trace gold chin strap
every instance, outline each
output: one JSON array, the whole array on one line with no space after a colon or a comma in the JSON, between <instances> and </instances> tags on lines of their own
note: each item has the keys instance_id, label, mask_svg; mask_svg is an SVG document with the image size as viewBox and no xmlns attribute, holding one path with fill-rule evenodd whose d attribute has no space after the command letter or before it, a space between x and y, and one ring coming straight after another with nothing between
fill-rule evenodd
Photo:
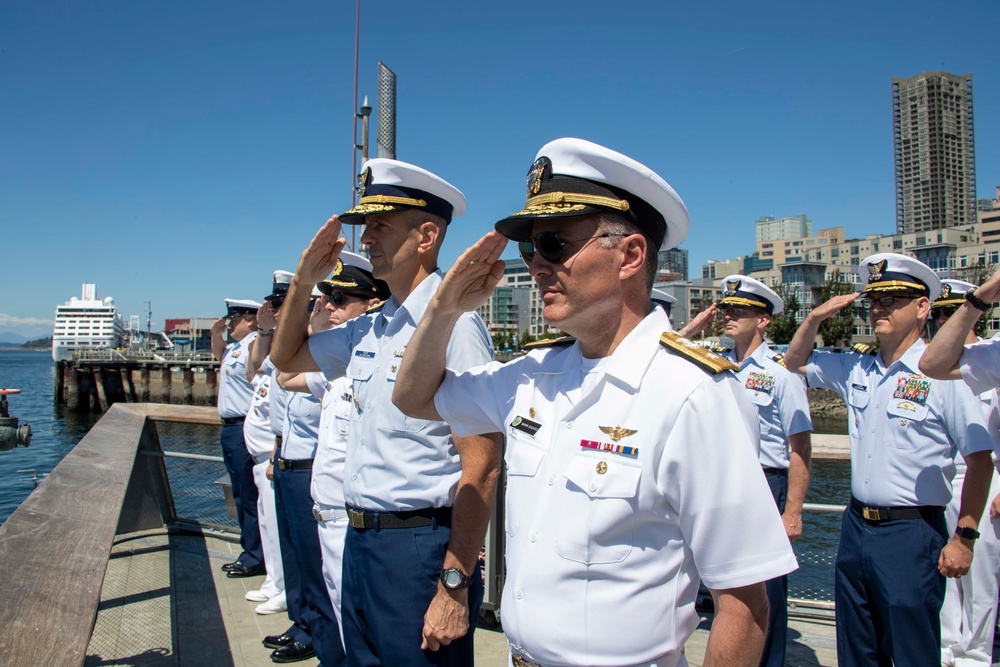
<instances>
[{"instance_id":1,"label":"gold chin strap","mask_svg":"<svg viewBox=\"0 0 1000 667\"><path fill-rule=\"evenodd\" d=\"M630 206L628 201L599 196L580 193L552 192L530 197L525 204L525 208L546 204L557 204L568 203L592 205L623 211L629 210Z\"/></svg>"},{"instance_id":2,"label":"gold chin strap","mask_svg":"<svg viewBox=\"0 0 1000 667\"><path fill-rule=\"evenodd\" d=\"M372 204L393 204L418 207L426 207L427 203L425 200L384 195L373 195L362 197L359 202L359 205Z\"/></svg>"}]
</instances>

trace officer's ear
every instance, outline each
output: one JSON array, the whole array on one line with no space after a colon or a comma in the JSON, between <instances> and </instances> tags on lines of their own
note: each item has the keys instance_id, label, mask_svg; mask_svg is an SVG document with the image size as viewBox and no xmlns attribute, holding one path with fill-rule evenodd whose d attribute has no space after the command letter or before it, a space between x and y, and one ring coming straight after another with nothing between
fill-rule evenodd
<instances>
[{"instance_id":1,"label":"officer's ear","mask_svg":"<svg viewBox=\"0 0 1000 667\"><path fill-rule=\"evenodd\" d=\"M771 320L771 315L765 312L762 312L758 320L758 330L762 332L766 329L769 324Z\"/></svg>"}]
</instances>

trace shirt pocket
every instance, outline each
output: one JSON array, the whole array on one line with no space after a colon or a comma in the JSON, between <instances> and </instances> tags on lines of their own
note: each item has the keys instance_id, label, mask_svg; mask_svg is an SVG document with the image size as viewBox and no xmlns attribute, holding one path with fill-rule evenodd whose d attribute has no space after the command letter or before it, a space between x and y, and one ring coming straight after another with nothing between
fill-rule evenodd
<instances>
[{"instance_id":1,"label":"shirt pocket","mask_svg":"<svg viewBox=\"0 0 1000 667\"><path fill-rule=\"evenodd\" d=\"M888 447L899 449L912 449L915 439L919 439L923 435L913 429L918 429L928 417L929 409L926 405L903 399L894 399L890 401L887 410L888 417L886 427L885 442Z\"/></svg>"},{"instance_id":2,"label":"shirt pocket","mask_svg":"<svg viewBox=\"0 0 1000 667\"><path fill-rule=\"evenodd\" d=\"M505 513L505 530L509 538L517 533L520 524L519 517L531 510L528 506L519 505L531 497L530 488L546 451L525 435L514 435L514 431L509 429L504 456L507 480L507 490L506 497L509 503L519 506L508 507Z\"/></svg>"},{"instance_id":3,"label":"shirt pocket","mask_svg":"<svg viewBox=\"0 0 1000 667\"><path fill-rule=\"evenodd\" d=\"M633 546L633 531L636 518L638 489L642 471L642 464L614 456L598 456L588 453L582 453L575 456L564 472L567 483L567 493L559 508L565 517L556 539L556 550L563 558L586 564L619 563L628 556Z\"/></svg>"},{"instance_id":4,"label":"shirt pocket","mask_svg":"<svg viewBox=\"0 0 1000 667\"><path fill-rule=\"evenodd\" d=\"M333 399L335 402L333 406L334 426L335 432L342 436L346 436L349 431L350 422L352 415L355 411L352 401L343 400L339 395Z\"/></svg>"},{"instance_id":5,"label":"shirt pocket","mask_svg":"<svg viewBox=\"0 0 1000 667\"><path fill-rule=\"evenodd\" d=\"M851 384L848 389L848 394L849 414L848 419L849 425L849 435L854 438L859 438L861 430L861 420L870 401L870 393L865 385L859 385Z\"/></svg>"}]
</instances>

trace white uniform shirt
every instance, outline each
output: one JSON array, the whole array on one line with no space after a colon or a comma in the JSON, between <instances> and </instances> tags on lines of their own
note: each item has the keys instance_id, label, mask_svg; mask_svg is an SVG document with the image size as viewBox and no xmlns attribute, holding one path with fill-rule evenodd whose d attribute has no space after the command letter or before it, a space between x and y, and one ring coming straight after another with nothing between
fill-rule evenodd
<instances>
[{"instance_id":1,"label":"white uniform shirt","mask_svg":"<svg viewBox=\"0 0 1000 667\"><path fill-rule=\"evenodd\" d=\"M350 381L345 377L323 383L322 404L319 431L319 443L314 461L311 494L315 502L328 506L341 508L345 505L343 489L347 444L351 414L354 408Z\"/></svg>"},{"instance_id":2,"label":"white uniform shirt","mask_svg":"<svg viewBox=\"0 0 1000 667\"><path fill-rule=\"evenodd\" d=\"M962 377L975 393L982 393L1000 386L1000 333L991 338L965 347L960 359L960 370Z\"/></svg>"},{"instance_id":3,"label":"white uniform shirt","mask_svg":"<svg viewBox=\"0 0 1000 667\"><path fill-rule=\"evenodd\" d=\"M282 388L277 380L277 370L268 356L261 366L261 372L269 375L271 379L269 384L270 414L270 425L273 436L282 436L285 429L285 421L287 413L287 406L291 393Z\"/></svg>"},{"instance_id":4,"label":"white uniform shirt","mask_svg":"<svg viewBox=\"0 0 1000 667\"><path fill-rule=\"evenodd\" d=\"M951 482L954 475L955 447L964 455L991 449L992 445L985 426L980 401L964 383L931 379L919 374L918 362L927 346L919 339L895 362L885 369L881 355L843 354L815 350L806 365L809 386L832 389L847 401L851 452L851 480L853 496L862 503L877 506L946 506L952 495Z\"/></svg>"},{"instance_id":5,"label":"white uniform shirt","mask_svg":"<svg viewBox=\"0 0 1000 667\"><path fill-rule=\"evenodd\" d=\"M349 362L346 374L350 379L354 408L352 412L349 439L350 455L346 463L344 491L347 504L369 510L396 511L452 506L462 466L447 423L409 418L392 405L391 396L402 357L415 329L442 279L440 270L423 281L401 305L393 296L378 311L372 311L332 329L310 336L309 347L313 358L329 379L344 374L343 365ZM461 371L489 362L493 357L491 338L479 316L469 312L459 319L448 345L446 363L448 368Z\"/></svg>"},{"instance_id":6,"label":"white uniform shirt","mask_svg":"<svg viewBox=\"0 0 1000 667\"><path fill-rule=\"evenodd\" d=\"M246 362L249 356L249 345L257 336L257 332L252 332L239 341L230 344L225 347L220 362L217 405L220 417L225 418L243 417L248 413L253 389L246 375Z\"/></svg>"},{"instance_id":7,"label":"white uniform shirt","mask_svg":"<svg viewBox=\"0 0 1000 667\"><path fill-rule=\"evenodd\" d=\"M320 401L310 393L302 393L282 389L281 401L272 405L272 429L274 424L275 410L281 410L284 415L281 419L282 429L282 442L278 455L286 460L298 460L313 459L317 448L320 407ZM280 387L277 377L279 371L275 369L272 373L271 387ZM321 378L321 374L313 373L309 375Z\"/></svg>"},{"instance_id":8,"label":"white uniform shirt","mask_svg":"<svg viewBox=\"0 0 1000 667\"><path fill-rule=\"evenodd\" d=\"M737 377L757 410L760 424L760 450L759 459L761 466L788 469L790 464L790 457L788 436L812 430L809 407L804 379L774 360L775 354L767 345L762 343L740 363L736 359L735 349L729 352L726 358L741 367Z\"/></svg>"},{"instance_id":9,"label":"white uniform shirt","mask_svg":"<svg viewBox=\"0 0 1000 667\"><path fill-rule=\"evenodd\" d=\"M244 438L249 453L256 458L270 455L274 446L274 435L271 430L270 423L270 402L269 398L271 381L270 374L258 372L253 381L253 393L249 410L244 425Z\"/></svg>"},{"instance_id":10,"label":"white uniform shirt","mask_svg":"<svg viewBox=\"0 0 1000 667\"><path fill-rule=\"evenodd\" d=\"M584 379L579 345L536 350L505 365L494 363L457 375L450 369L435 398L436 409L460 435L505 431L507 574L502 603L504 628L509 639L539 662L554 665L599 665L632 664L679 652L700 621L695 609L699 578L714 590L745 586L789 573L797 564L756 455L756 417L730 372L712 375L682 356L661 347L659 337L666 328L666 313L655 308L606 360Z\"/></svg>"}]
</instances>

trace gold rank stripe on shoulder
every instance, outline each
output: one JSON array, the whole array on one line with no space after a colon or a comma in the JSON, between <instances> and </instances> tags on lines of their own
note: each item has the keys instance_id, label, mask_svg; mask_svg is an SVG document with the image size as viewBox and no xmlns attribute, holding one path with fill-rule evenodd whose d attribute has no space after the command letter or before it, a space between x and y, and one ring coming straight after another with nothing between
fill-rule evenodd
<instances>
[{"instance_id":1,"label":"gold rank stripe on shoulder","mask_svg":"<svg viewBox=\"0 0 1000 667\"><path fill-rule=\"evenodd\" d=\"M663 346L679 353L692 361L716 374L725 371L739 371L739 367L723 357L695 344L675 332L670 331L662 333L660 341Z\"/></svg>"},{"instance_id":2,"label":"gold rank stripe on shoulder","mask_svg":"<svg viewBox=\"0 0 1000 667\"><path fill-rule=\"evenodd\" d=\"M577 340L571 336L564 336L559 338L542 340L528 343L523 346L523 349L528 351L547 347L564 346L572 345Z\"/></svg>"},{"instance_id":3,"label":"gold rank stripe on shoulder","mask_svg":"<svg viewBox=\"0 0 1000 667\"><path fill-rule=\"evenodd\" d=\"M387 301L382 301L373 305L366 310L367 313L377 312L381 310L385 305Z\"/></svg>"},{"instance_id":4,"label":"gold rank stripe on shoulder","mask_svg":"<svg viewBox=\"0 0 1000 667\"><path fill-rule=\"evenodd\" d=\"M772 357L773 361L774 361L783 367L786 367L785 361L782 353L777 353Z\"/></svg>"}]
</instances>

